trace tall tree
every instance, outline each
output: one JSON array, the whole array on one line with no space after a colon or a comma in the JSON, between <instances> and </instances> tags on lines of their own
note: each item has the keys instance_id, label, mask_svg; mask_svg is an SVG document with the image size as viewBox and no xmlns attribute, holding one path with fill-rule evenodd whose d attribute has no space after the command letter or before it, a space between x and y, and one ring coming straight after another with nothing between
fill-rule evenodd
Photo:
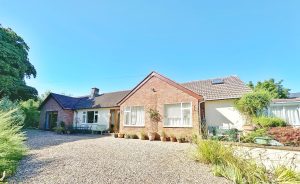
<instances>
[{"instance_id":1,"label":"tall tree","mask_svg":"<svg viewBox=\"0 0 300 184\"><path fill-rule=\"evenodd\" d=\"M31 98L36 99L38 94L37 90L34 88L26 85L25 78L36 77L36 71L33 65L29 61L28 55L29 47L20 36L15 33L12 29L8 28L3 28L0 23L0 98L6 96L10 99L14 101L15 100L27 100Z\"/></svg>"},{"instance_id":2,"label":"tall tree","mask_svg":"<svg viewBox=\"0 0 300 184\"><path fill-rule=\"evenodd\" d=\"M261 82L260 80L255 86L251 80L248 85L248 86L255 91L265 90L271 93L272 98L280 98L280 99L284 98L288 98L289 93L290 89L286 88L282 85L283 81L283 80L276 82L275 79L271 79Z\"/></svg>"}]
</instances>

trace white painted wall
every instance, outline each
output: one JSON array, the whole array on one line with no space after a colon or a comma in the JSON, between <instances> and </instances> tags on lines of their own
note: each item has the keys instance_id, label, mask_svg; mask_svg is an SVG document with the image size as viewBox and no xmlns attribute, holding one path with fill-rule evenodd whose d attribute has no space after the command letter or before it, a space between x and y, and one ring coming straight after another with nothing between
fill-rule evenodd
<instances>
[{"instance_id":1,"label":"white painted wall","mask_svg":"<svg viewBox=\"0 0 300 184\"><path fill-rule=\"evenodd\" d=\"M105 125L109 130L110 113L110 109L105 109L101 108L103 109L90 109L78 110L74 112L74 121L73 126L76 126L76 122L77 122L77 126L86 126L101 125ZM83 112L87 112L88 111L98 111L98 122L96 123L83 123Z\"/></svg>"},{"instance_id":2,"label":"white painted wall","mask_svg":"<svg viewBox=\"0 0 300 184\"><path fill-rule=\"evenodd\" d=\"M234 100L230 99L231 100L226 100L206 101L205 103L205 107L206 121L208 126L216 126L227 129L234 128L238 128L236 129L242 130L242 127L245 123L245 119L234 107Z\"/></svg>"}]
</instances>

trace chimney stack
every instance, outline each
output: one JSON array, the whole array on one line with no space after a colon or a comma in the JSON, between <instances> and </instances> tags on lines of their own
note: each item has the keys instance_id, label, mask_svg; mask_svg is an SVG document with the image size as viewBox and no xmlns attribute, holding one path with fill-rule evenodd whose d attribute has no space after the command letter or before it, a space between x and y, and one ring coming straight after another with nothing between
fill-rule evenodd
<instances>
[{"instance_id":1,"label":"chimney stack","mask_svg":"<svg viewBox=\"0 0 300 184\"><path fill-rule=\"evenodd\" d=\"M92 99L99 95L99 89L95 87L91 89L90 99Z\"/></svg>"}]
</instances>

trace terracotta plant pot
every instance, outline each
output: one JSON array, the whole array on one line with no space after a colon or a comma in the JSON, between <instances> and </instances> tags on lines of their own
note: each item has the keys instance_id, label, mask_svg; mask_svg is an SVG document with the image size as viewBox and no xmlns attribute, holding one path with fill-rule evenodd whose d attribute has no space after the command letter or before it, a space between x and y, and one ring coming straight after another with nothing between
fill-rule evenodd
<instances>
[{"instance_id":1,"label":"terracotta plant pot","mask_svg":"<svg viewBox=\"0 0 300 184\"><path fill-rule=\"evenodd\" d=\"M246 131L254 131L256 129L255 126L254 126L250 124L251 125L243 125L243 130Z\"/></svg>"},{"instance_id":2,"label":"terracotta plant pot","mask_svg":"<svg viewBox=\"0 0 300 184\"><path fill-rule=\"evenodd\" d=\"M184 139L183 138L179 138L177 139L178 143L184 143Z\"/></svg>"},{"instance_id":3,"label":"terracotta plant pot","mask_svg":"<svg viewBox=\"0 0 300 184\"><path fill-rule=\"evenodd\" d=\"M176 137L170 137L171 142L177 142L177 141Z\"/></svg>"},{"instance_id":4,"label":"terracotta plant pot","mask_svg":"<svg viewBox=\"0 0 300 184\"><path fill-rule=\"evenodd\" d=\"M167 140L167 137L163 136L160 136L160 140L164 142L168 141Z\"/></svg>"},{"instance_id":5,"label":"terracotta plant pot","mask_svg":"<svg viewBox=\"0 0 300 184\"><path fill-rule=\"evenodd\" d=\"M149 132L148 135L150 141L154 141L156 136L156 133L154 132Z\"/></svg>"},{"instance_id":6,"label":"terracotta plant pot","mask_svg":"<svg viewBox=\"0 0 300 184\"><path fill-rule=\"evenodd\" d=\"M120 133L118 134L118 138L124 138L124 134Z\"/></svg>"}]
</instances>

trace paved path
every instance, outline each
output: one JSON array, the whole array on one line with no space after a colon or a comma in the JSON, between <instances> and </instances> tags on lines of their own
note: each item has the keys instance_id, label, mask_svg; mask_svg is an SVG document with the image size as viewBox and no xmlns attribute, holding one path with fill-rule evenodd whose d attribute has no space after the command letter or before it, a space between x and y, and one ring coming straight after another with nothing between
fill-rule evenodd
<instances>
[{"instance_id":1,"label":"paved path","mask_svg":"<svg viewBox=\"0 0 300 184\"><path fill-rule=\"evenodd\" d=\"M213 176L208 166L197 163L187 157L190 144L182 144L169 142L165 143L158 141L153 142L137 140L115 139L116 138L96 135L58 135L52 132L36 131L27 131L28 139L27 143L30 149L29 154L21 163L15 176L9 180L9 183L73 183L132 183L130 184L139 183L182 183L186 184L191 183L211 183L215 184L222 183L228 183L226 179Z\"/></svg>"},{"instance_id":2,"label":"paved path","mask_svg":"<svg viewBox=\"0 0 300 184\"><path fill-rule=\"evenodd\" d=\"M300 172L300 152L298 151L277 150L275 149L256 148L244 147L240 147L238 148L237 149L237 153L247 158L251 158L255 159L258 163L260 163L264 165L269 169L271 169L281 165L289 167L294 169Z\"/></svg>"}]
</instances>

